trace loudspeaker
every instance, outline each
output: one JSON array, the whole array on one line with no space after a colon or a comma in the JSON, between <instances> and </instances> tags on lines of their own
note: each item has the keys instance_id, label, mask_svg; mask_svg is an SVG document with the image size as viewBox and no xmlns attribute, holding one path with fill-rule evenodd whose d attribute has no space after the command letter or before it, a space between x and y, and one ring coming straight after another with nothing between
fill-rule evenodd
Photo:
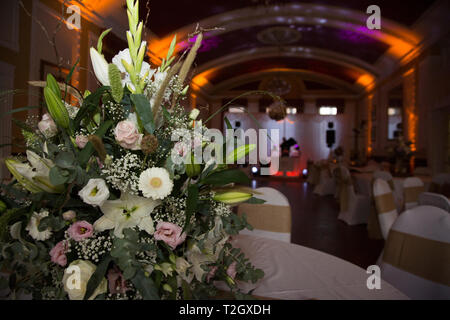
<instances>
[{"instance_id":1,"label":"loudspeaker","mask_svg":"<svg viewBox=\"0 0 450 320\"><path fill-rule=\"evenodd\" d=\"M328 125L329 130L326 131L326 141L328 148L332 148L332 147L335 143L335 130L333 129L334 125L334 123L333 122L329 122Z\"/></svg>"}]
</instances>

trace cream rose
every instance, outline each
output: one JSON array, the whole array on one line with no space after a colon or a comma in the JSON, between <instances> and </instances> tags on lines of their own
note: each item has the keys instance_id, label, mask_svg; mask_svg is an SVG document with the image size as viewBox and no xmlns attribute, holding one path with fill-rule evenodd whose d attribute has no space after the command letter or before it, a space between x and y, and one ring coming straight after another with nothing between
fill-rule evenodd
<instances>
[{"instance_id":1,"label":"cream rose","mask_svg":"<svg viewBox=\"0 0 450 320\"><path fill-rule=\"evenodd\" d=\"M84 202L93 206L102 206L104 202L108 199L110 194L107 185L103 179L90 179L84 188L80 190L78 194Z\"/></svg>"},{"instance_id":2,"label":"cream rose","mask_svg":"<svg viewBox=\"0 0 450 320\"><path fill-rule=\"evenodd\" d=\"M143 135L144 134L139 134L135 124L131 121L125 120L118 123L114 131L116 141L120 144L119 145L126 149L136 150L140 150L140 145Z\"/></svg>"},{"instance_id":3,"label":"cream rose","mask_svg":"<svg viewBox=\"0 0 450 320\"><path fill-rule=\"evenodd\" d=\"M86 294L87 284L90 278L95 271L96 267L92 262L83 260L74 260L65 271L62 281L63 281L64 289L67 293L70 300L82 300ZM89 298L89 300L93 300L97 295L107 292L107 281L105 277L93 293Z\"/></svg>"},{"instance_id":4,"label":"cream rose","mask_svg":"<svg viewBox=\"0 0 450 320\"><path fill-rule=\"evenodd\" d=\"M45 113L42 118L42 119L38 124L38 128L41 133L47 138L48 138L54 137L58 130L56 125L54 121L51 117L49 113Z\"/></svg>"}]
</instances>

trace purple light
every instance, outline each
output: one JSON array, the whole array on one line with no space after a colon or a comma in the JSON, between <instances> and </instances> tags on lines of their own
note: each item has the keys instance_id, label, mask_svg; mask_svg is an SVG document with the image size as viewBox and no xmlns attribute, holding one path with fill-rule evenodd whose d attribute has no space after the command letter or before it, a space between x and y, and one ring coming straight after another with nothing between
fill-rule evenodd
<instances>
[{"instance_id":1,"label":"purple light","mask_svg":"<svg viewBox=\"0 0 450 320\"><path fill-rule=\"evenodd\" d=\"M212 49L217 48L222 40L217 36L209 36L206 32L202 41L202 44L198 51L200 52L204 52L209 51ZM194 44L198 36L199 35L195 35L195 36L187 40L183 41L178 44L180 48L180 51L184 51L190 49Z\"/></svg>"}]
</instances>

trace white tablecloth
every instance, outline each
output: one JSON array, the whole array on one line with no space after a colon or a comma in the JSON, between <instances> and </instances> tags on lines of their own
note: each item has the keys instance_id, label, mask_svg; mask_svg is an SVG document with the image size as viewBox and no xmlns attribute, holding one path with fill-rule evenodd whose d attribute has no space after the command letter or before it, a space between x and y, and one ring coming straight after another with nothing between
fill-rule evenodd
<instances>
[{"instance_id":1,"label":"white tablecloth","mask_svg":"<svg viewBox=\"0 0 450 320\"><path fill-rule=\"evenodd\" d=\"M233 236L233 245L241 248L253 264L265 272L265 277L252 287L247 285L242 286L244 290L255 288L253 295L272 298L293 300L314 299L408 299L406 296L386 282L381 281L381 289L368 290L366 283L369 276L364 269L331 255L305 247L275 240L262 238L246 235Z\"/></svg>"}]
</instances>

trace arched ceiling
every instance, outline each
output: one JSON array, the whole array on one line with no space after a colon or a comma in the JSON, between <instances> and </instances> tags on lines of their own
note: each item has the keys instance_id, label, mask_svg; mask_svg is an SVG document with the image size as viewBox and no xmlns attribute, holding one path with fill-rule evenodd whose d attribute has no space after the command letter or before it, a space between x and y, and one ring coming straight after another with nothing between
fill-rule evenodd
<instances>
[{"instance_id":1,"label":"arched ceiling","mask_svg":"<svg viewBox=\"0 0 450 320\"><path fill-rule=\"evenodd\" d=\"M314 75L317 82L325 85L331 81L339 83L350 92L359 92L370 89L377 77L382 63L399 64L412 55L423 39L410 28L435 1L429 0L409 2L385 0L381 1L363 0L304 0L300 1L278 0L271 0L269 6L255 5L253 0L227 0L215 1L197 0L193 1L177 0L173 6L169 6L166 1L151 1L150 3L150 16L147 27L155 34L148 39L149 45L148 53L153 63L158 64L165 55L173 35L176 34L178 43L176 50L179 54L190 47L195 40L190 35L197 25L205 29L204 40L196 61L195 75L192 85L195 90L208 94L213 94L220 88L231 86L234 80L240 79L241 85L244 78L253 81L259 76L284 72ZM292 41L276 44L263 41L261 35L269 29L279 27L288 28L292 34ZM381 7L382 23L382 30L369 30L366 26L367 15L366 8L374 3ZM141 0L141 12L146 12L146 0Z\"/></svg>"}]
</instances>

